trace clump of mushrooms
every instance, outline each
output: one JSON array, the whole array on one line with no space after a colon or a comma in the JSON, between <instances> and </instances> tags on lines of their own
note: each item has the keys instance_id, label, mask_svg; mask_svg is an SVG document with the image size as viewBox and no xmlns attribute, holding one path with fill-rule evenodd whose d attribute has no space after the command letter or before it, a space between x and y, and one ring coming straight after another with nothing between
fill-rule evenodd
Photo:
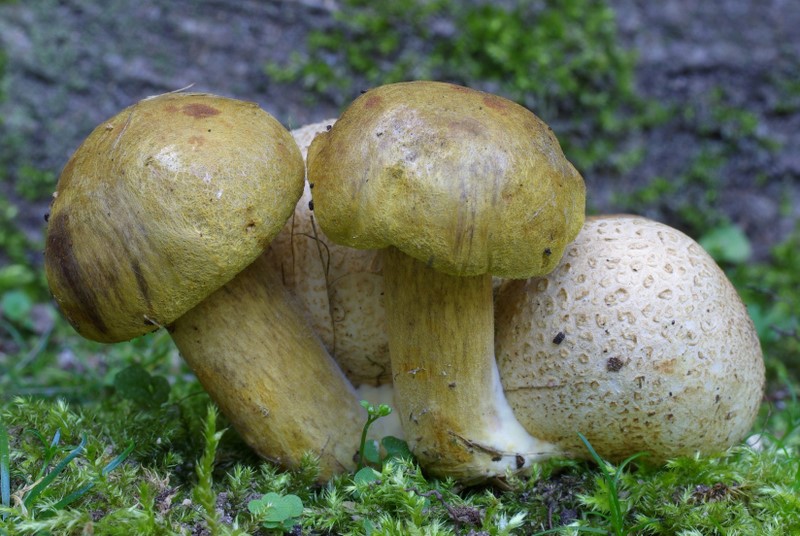
<instances>
[{"instance_id":1,"label":"clump of mushrooms","mask_svg":"<svg viewBox=\"0 0 800 536\"><path fill-rule=\"evenodd\" d=\"M741 440L752 425L763 393L764 367L759 343L747 312L724 273L696 242L668 226L630 216L592 218L570 246L577 203L582 208L582 182L574 194L562 192L577 176L545 131L526 132L534 146L525 153L537 166L563 173L560 179L541 187L554 189L548 207L559 207L562 219L560 243L553 225L544 224L553 248L534 238L527 247L518 228L500 229L480 220L482 202L500 213L521 197L524 183L540 178L527 176L505 183L515 141L493 144L485 126L498 118L481 115L486 108L499 112L501 124L515 108L497 97L439 83L410 83L373 89L355 101L333 128L317 137L310 150L309 171L317 219L332 241L359 248L384 248L385 304L396 402L408 442L427 472L471 482L527 468L530 463L554 456L586 457L589 453L577 435L582 432L601 455L615 461L644 450L655 462L679 455L723 450ZM492 306L490 278L473 274L526 247L527 260L545 261L530 272L549 274L526 278L517 270L494 272L509 278L502 285ZM516 216L538 218L542 212L533 202ZM561 194L572 200L560 205L554 200ZM525 232L538 222L524 219ZM381 288L375 271L371 287ZM521 242L503 243L508 234ZM370 325L371 318L350 319ZM485 253L484 245L502 249Z\"/></svg>"},{"instance_id":2,"label":"clump of mushrooms","mask_svg":"<svg viewBox=\"0 0 800 536\"><path fill-rule=\"evenodd\" d=\"M528 111L502 98L448 84L421 82L386 86L365 93L338 120L320 123L289 133L256 105L204 94L169 94L143 100L98 127L70 159L60 178L49 221L44 263L51 289L65 316L86 337L105 342L125 340L165 326L207 390L249 444L262 456L293 467L307 450L320 455L322 478L352 468L364 415L357 399L386 400L392 392L372 390L387 381L389 346L396 407L410 445L427 472L470 483L524 469L551 456L585 457L588 453L576 434L583 433L600 455L615 461L644 450L655 462L684 454L719 451L741 440L752 425L763 393L764 365L753 324L728 279L696 242L668 226L634 216L598 216L583 222L584 185L546 126ZM303 154L316 133L309 157L309 182L303 190ZM506 278L493 295L491 273ZM362 391L357 395L342 370Z\"/></svg>"},{"instance_id":3,"label":"clump of mushrooms","mask_svg":"<svg viewBox=\"0 0 800 536\"><path fill-rule=\"evenodd\" d=\"M466 480L478 480L524 468L553 448L527 433L512 414L501 388L494 355L494 319L492 301L492 276L525 278L550 272L583 223L585 189L581 177L563 155L553 132L530 111L504 98L454 85L434 82L410 82L384 86L368 91L351 104L330 131L316 136L308 152L308 180L312 184L315 213L323 232L333 241L353 248L384 249L385 306L396 404L410 448L430 473Z\"/></svg>"},{"instance_id":4,"label":"clump of mushrooms","mask_svg":"<svg viewBox=\"0 0 800 536\"><path fill-rule=\"evenodd\" d=\"M126 340L166 326L180 351L206 389L242 436L259 454L286 466L296 465L307 450L320 455L321 478L353 467L360 430L365 416L347 379L322 345L262 254L292 212L304 186L304 161L292 137L274 118L252 103L205 94L173 93L142 100L97 127L77 150L61 174L51 208L46 240L45 267L50 288L64 315L82 336L105 343Z\"/></svg>"},{"instance_id":5,"label":"clump of mushrooms","mask_svg":"<svg viewBox=\"0 0 800 536\"><path fill-rule=\"evenodd\" d=\"M741 441L752 426L763 394L764 364L754 326L731 283L709 255L691 238L664 224L636 216L616 215L589 217L575 241L568 246L558 266L547 276L501 282L495 298L495 348L503 390L517 419L536 438L552 446L535 461L554 456L585 458L590 455L577 433L583 434L603 458L618 461L643 451L648 461L657 463L676 456L719 452ZM380 301L368 310L350 309L350 325L365 327L368 333L376 332L384 315ZM342 248L340 256L371 253ZM364 363L367 356L354 351L356 358L351 364ZM477 481L481 474L460 475L464 481ZM303 284L293 288L305 304ZM373 273L375 287L383 287L379 273ZM311 219L311 213L299 209L297 215ZM437 468L426 466L429 471L441 474ZM400 434L396 426L386 433Z\"/></svg>"}]
</instances>

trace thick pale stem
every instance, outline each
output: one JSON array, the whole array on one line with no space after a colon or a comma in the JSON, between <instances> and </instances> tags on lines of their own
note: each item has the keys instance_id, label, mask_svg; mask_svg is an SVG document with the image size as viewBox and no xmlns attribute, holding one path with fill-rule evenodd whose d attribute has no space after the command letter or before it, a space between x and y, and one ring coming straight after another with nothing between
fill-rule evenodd
<instances>
[{"instance_id":1,"label":"thick pale stem","mask_svg":"<svg viewBox=\"0 0 800 536\"><path fill-rule=\"evenodd\" d=\"M541 460L554 453L556 447L529 435L517 421L503 393L494 356L494 324L491 276L455 277L438 272L393 248L385 251L384 264L387 320L395 396L407 441L423 467L432 474L453 477L462 481L473 482L525 469L533 461Z\"/></svg>"},{"instance_id":2,"label":"thick pale stem","mask_svg":"<svg viewBox=\"0 0 800 536\"><path fill-rule=\"evenodd\" d=\"M296 466L305 452L312 452L320 456L322 478L354 468L360 434L366 415L349 383L294 305L292 298L261 257L233 280L171 325L171 335L181 353L211 396L244 439L257 453L286 467Z\"/></svg>"}]
</instances>

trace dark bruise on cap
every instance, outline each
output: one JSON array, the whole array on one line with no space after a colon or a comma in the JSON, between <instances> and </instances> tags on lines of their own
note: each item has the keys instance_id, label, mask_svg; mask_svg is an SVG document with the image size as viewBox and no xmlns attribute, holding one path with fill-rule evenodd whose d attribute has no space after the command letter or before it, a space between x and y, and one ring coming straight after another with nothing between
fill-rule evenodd
<instances>
[{"instance_id":1,"label":"dark bruise on cap","mask_svg":"<svg viewBox=\"0 0 800 536\"><path fill-rule=\"evenodd\" d=\"M87 321L98 333L108 334L108 329L102 318L97 311L98 298L94 290L96 282L88 280L84 271L75 256L73 248L73 240L69 230L69 215L65 213L59 213L49 220L46 244L46 256L45 261L50 275L60 278L67 283L61 287L67 290L68 296L62 295L55 297L71 324L80 332L84 331L83 326Z\"/></svg>"},{"instance_id":2,"label":"dark bruise on cap","mask_svg":"<svg viewBox=\"0 0 800 536\"><path fill-rule=\"evenodd\" d=\"M185 114L195 118L200 119L214 116L220 113L220 110L208 105L199 103L193 103L182 106L182 112Z\"/></svg>"}]
</instances>

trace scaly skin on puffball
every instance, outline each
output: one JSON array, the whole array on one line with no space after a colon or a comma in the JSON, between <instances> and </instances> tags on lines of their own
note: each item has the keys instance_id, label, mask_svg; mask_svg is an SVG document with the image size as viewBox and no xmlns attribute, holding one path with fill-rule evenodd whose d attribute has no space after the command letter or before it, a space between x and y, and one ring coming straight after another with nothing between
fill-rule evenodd
<instances>
[{"instance_id":1,"label":"scaly skin on puffball","mask_svg":"<svg viewBox=\"0 0 800 536\"><path fill-rule=\"evenodd\" d=\"M553 272L546 277L504 282L496 300L496 356L506 396L520 422L535 436L558 446L566 455L589 457L576 433L583 433L602 457L618 461L643 450L654 463L674 456L718 452L742 440L751 428L761 402L764 385L764 365L758 337L743 303L724 273L695 241L669 226L639 217L622 215L591 217Z\"/></svg>"},{"instance_id":2,"label":"scaly skin on puffball","mask_svg":"<svg viewBox=\"0 0 800 536\"><path fill-rule=\"evenodd\" d=\"M313 327L328 350L354 385L378 385L391 382L391 373L383 298L384 288L380 251L354 249L336 244L327 237L315 220L314 212L311 208L312 191L307 182L303 195L285 226L272 242L265 255L276 271L281 274L284 285L292 291L304 308ZM292 134L304 156L315 135L327 131L336 120L330 119L293 130Z\"/></svg>"}]
</instances>

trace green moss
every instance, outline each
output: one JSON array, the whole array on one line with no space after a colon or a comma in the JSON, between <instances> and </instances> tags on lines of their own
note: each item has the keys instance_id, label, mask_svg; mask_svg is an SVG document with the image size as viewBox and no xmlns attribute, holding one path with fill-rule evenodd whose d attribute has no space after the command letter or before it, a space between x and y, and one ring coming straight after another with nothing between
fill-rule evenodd
<instances>
[{"instance_id":1,"label":"green moss","mask_svg":"<svg viewBox=\"0 0 800 536\"><path fill-rule=\"evenodd\" d=\"M678 458L664 466L630 465L626 467L557 460L534 467L531 477L508 479L504 489L492 487L461 489L452 482L427 479L411 460L397 459L385 463L374 479L353 479L352 475L340 475L321 487L314 484L318 469L315 459L307 456L299 470L283 472L246 454L238 437L214 411L209 409L206 395L185 396L198 390L196 383L179 380L171 387L169 400L157 408L146 408L122 397L111 386L95 399L77 406L54 400L19 398L8 400L0 410L0 420L8 428L11 495L23 497L27 489L85 438L83 451L50 482L29 509L14 502L0 508L0 529L9 534L33 534L40 531L66 535L87 533L110 534L186 534L208 529L211 534L244 534L263 529L264 517L248 508L250 502L265 495L296 496L305 506L301 515L292 517L305 534L464 534L471 531L496 535L553 533L641 534L779 534L800 530L797 491L800 487L800 404L791 396L765 412L748 447L739 447L717 456ZM70 493L91 481L92 489L66 508L55 507ZM102 471L132 443L132 454L106 474Z\"/></svg>"},{"instance_id":2,"label":"green moss","mask_svg":"<svg viewBox=\"0 0 800 536\"><path fill-rule=\"evenodd\" d=\"M17 178L15 182L15 191L21 197L29 201L33 201L49 197L55 189L57 178L56 174L51 171L43 171L28 164L24 164L17 170Z\"/></svg>"},{"instance_id":3,"label":"green moss","mask_svg":"<svg viewBox=\"0 0 800 536\"><path fill-rule=\"evenodd\" d=\"M763 114L734 104L730 95L722 88L716 88L687 105L669 105L675 128L690 133L694 138L693 143L681 156L682 160L672 166L677 169L671 177L659 176L651 178L647 183L630 192L614 192L614 204L622 210L638 213L659 213L673 225L683 229L693 236L701 236L710 229L730 225L719 196L729 181L725 178L731 163L742 155L770 154L780 149L780 144L774 139L764 134L763 123L766 119ZM767 179L766 174L756 177L756 182L763 184Z\"/></svg>"},{"instance_id":4,"label":"green moss","mask_svg":"<svg viewBox=\"0 0 800 536\"><path fill-rule=\"evenodd\" d=\"M774 377L784 380L788 377L795 381L800 379L800 310L800 297L796 291L800 286L800 226L787 240L773 248L771 258L766 262L742 264L727 267L729 276L739 290L758 331L761 343Z\"/></svg>"},{"instance_id":5,"label":"green moss","mask_svg":"<svg viewBox=\"0 0 800 536\"><path fill-rule=\"evenodd\" d=\"M356 88L405 80L413 73L418 78L425 78L431 65L416 55L409 47L403 35L415 35L426 41L432 37L431 23L450 8L448 0L434 0L426 3L415 0L401 0L377 3L366 0L345 0L333 14L335 25L332 29L311 31L307 37L306 53L295 53L286 64L271 63L266 66L267 75L280 82L300 82L309 93L309 99L325 96L341 105L347 102Z\"/></svg>"},{"instance_id":6,"label":"green moss","mask_svg":"<svg viewBox=\"0 0 800 536\"><path fill-rule=\"evenodd\" d=\"M4 197L0 197L0 252L8 259L12 262L27 264L29 252L34 249L34 245L30 239L17 227L17 221L19 214L19 208Z\"/></svg>"}]
</instances>

